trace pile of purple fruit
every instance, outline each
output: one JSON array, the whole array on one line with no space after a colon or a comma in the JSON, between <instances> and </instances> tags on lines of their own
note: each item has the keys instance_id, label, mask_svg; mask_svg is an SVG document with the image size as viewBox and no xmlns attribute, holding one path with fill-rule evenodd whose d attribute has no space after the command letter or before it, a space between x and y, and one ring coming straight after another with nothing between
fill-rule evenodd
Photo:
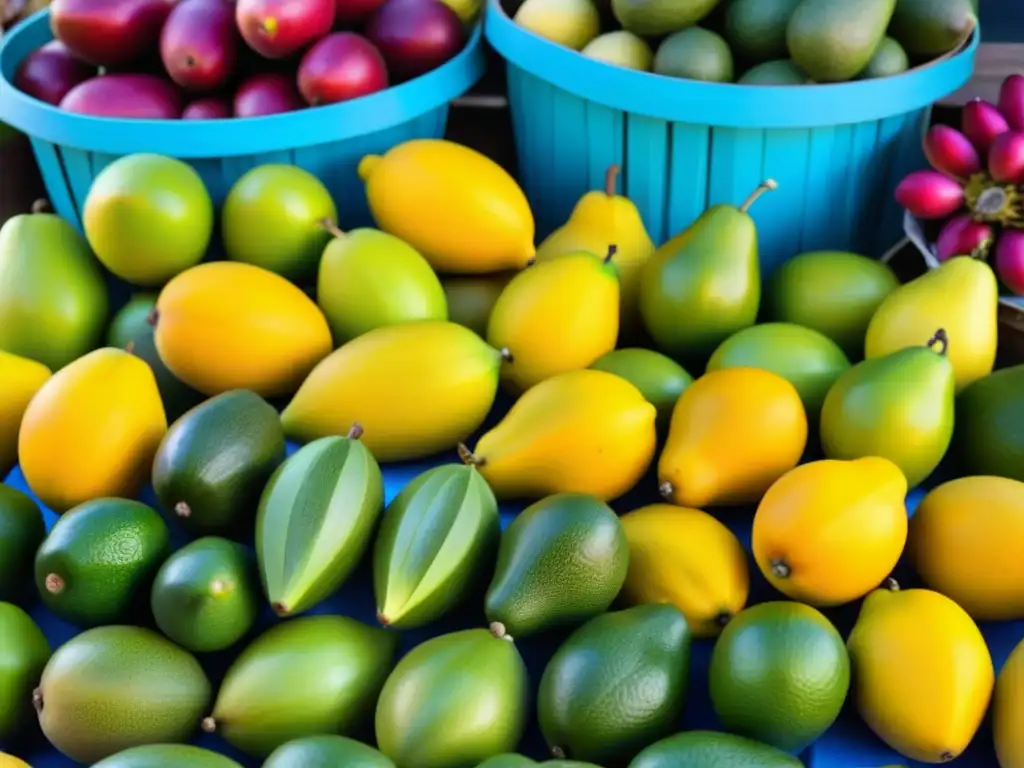
<instances>
[{"instance_id":1,"label":"pile of purple fruit","mask_svg":"<svg viewBox=\"0 0 1024 768\"><path fill-rule=\"evenodd\" d=\"M935 242L935 256L940 262L962 254L989 260L1003 284L1013 294L1024 297L1024 75L1011 75L1002 84L997 105L977 98L965 105L959 130L951 126L937 125L930 128L924 139L924 152L932 169L912 172L897 187L896 200L919 220L941 223Z\"/></svg>"},{"instance_id":2,"label":"pile of purple fruit","mask_svg":"<svg viewBox=\"0 0 1024 768\"><path fill-rule=\"evenodd\" d=\"M468 30L455 12L441 0L54 0L50 8L50 24L56 39L27 56L16 73L13 85L31 96L71 112L95 116L143 119L208 119L257 117L346 101L383 90L429 72L453 58L466 44Z\"/></svg>"}]
</instances>

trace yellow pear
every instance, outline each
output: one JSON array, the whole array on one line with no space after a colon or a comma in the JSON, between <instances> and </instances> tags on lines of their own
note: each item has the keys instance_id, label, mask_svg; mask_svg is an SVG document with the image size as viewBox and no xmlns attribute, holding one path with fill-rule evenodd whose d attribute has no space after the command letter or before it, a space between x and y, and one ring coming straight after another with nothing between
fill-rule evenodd
<instances>
[{"instance_id":1,"label":"yellow pear","mask_svg":"<svg viewBox=\"0 0 1024 768\"><path fill-rule=\"evenodd\" d=\"M538 498L562 492L586 493L605 501L619 497L634 487L647 471L654 455L656 438L655 423L657 412L634 385L611 373L587 369L565 373L546 380L526 392L512 407L500 423L480 438L473 452L461 444L458 450L464 462L476 466L499 498Z\"/></svg>"},{"instance_id":2,"label":"yellow pear","mask_svg":"<svg viewBox=\"0 0 1024 768\"><path fill-rule=\"evenodd\" d=\"M548 40L579 51L598 35L600 30L600 14L591 0L526 0L515 13L514 21L535 34Z\"/></svg>"},{"instance_id":3,"label":"yellow pear","mask_svg":"<svg viewBox=\"0 0 1024 768\"><path fill-rule=\"evenodd\" d=\"M0 482L17 462L17 447L19 430L24 413L34 395L52 375L50 369L41 363L0 350L0 432Z\"/></svg>"},{"instance_id":4,"label":"yellow pear","mask_svg":"<svg viewBox=\"0 0 1024 768\"><path fill-rule=\"evenodd\" d=\"M922 338L928 338L937 327L945 329L951 342L946 354L954 369L957 393L971 383L985 376L993 370L997 348L998 324L998 284L992 269L984 262L969 256L961 256L949 260L939 267L897 288L885 298L874 314L868 327L865 343L865 358L877 358L905 348L919 346Z\"/></svg>"},{"instance_id":5,"label":"yellow pear","mask_svg":"<svg viewBox=\"0 0 1024 768\"><path fill-rule=\"evenodd\" d=\"M522 392L542 381L558 374L587 367L615 348L618 333L620 289L616 265L612 261L616 251L613 246L603 259L589 252L571 253L533 265L515 276L503 290L493 308L489 319L487 338L489 344L496 349L508 350L508 359L502 370L502 378L513 393Z\"/></svg>"},{"instance_id":6,"label":"yellow pear","mask_svg":"<svg viewBox=\"0 0 1024 768\"><path fill-rule=\"evenodd\" d=\"M616 194L616 183L620 168L613 164L607 171L604 190L587 192L579 201L567 222L542 242L537 251L536 260L540 262L568 253L587 251L600 255L606 254L611 244L616 246L615 264L618 268L621 288L620 336L627 339L640 325L638 302L641 274L644 266L655 251L655 246L648 233L636 205L627 197Z\"/></svg>"}]
</instances>

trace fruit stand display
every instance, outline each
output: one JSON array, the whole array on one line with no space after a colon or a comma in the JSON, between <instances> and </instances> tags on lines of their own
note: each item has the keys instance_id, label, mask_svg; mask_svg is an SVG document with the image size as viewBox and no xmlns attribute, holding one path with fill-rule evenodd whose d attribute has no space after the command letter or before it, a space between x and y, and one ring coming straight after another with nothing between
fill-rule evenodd
<instances>
[{"instance_id":1,"label":"fruit stand display","mask_svg":"<svg viewBox=\"0 0 1024 768\"><path fill-rule=\"evenodd\" d=\"M689 49L745 1L688 0L688 21L656 0L613 0L605 15L621 27L599 37L600 11L586 0L528 0L513 18L492 5L484 22L508 65L523 184L485 155L440 137L448 102L482 73L481 29L471 5L414 0L311 2L297 21L266 0L180 0L59 0L11 32L0 48L0 118L29 134L52 200L0 226L0 542L0 768L311 768L319 765L388 768L874 768L947 764L965 768L1024 768L1024 463L1024 365L996 370L1001 275L964 239L931 270L902 284L885 261L850 251L855 221L877 222L902 207L955 214L952 176L1024 195L1010 150L982 165L974 130L911 135L933 98L968 75L976 30L968 14L930 52L899 32L916 0L862 3L873 42L843 56L802 58L770 68L847 80L909 48L908 71L839 85L698 83ZM774 3L809 38L854 7L830 0ZM672 81L696 124L673 115L625 76ZM619 106L597 104L575 80L593 65ZM882 179L915 167L921 149L943 177L912 176L894 193ZM799 111L800 128L770 109L744 125L723 116L776 103ZM572 152L552 151L576 130L571 111L595 131ZM1014 146L1016 100L991 144ZM97 24L96 9L123 3L125 25ZM830 198L822 180L843 177L853 192ZM565 71L531 69L534 54L566 65ZM811 208L834 215L808 236ZM856 90L886 103L843 106ZM591 154L611 124L619 138ZM766 149L745 166L754 134Z\"/></svg>"}]
</instances>

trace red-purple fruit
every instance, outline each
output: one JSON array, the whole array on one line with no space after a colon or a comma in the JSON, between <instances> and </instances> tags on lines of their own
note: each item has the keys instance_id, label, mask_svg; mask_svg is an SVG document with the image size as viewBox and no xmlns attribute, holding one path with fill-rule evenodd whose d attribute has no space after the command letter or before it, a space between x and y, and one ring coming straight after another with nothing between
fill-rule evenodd
<instances>
[{"instance_id":1,"label":"red-purple fruit","mask_svg":"<svg viewBox=\"0 0 1024 768\"><path fill-rule=\"evenodd\" d=\"M940 261L945 261L953 257L962 255L982 257L986 256L992 243L993 235L992 227L987 223L974 221L969 214L961 214L949 220L940 231L936 243L936 258Z\"/></svg>"},{"instance_id":2,"label":"red-purple fruit","mask_svg":"<svg viewBox=\"0 0 1024 768\"><path fill-rule=\"evenodd\" d=\"M95 116L143 119L175 119L180 117L182 108L180 90L168 79L148 74L111 74L93 78L74 87L58 105L66 111Z\"/></svg>"},{"instance_id":3,"label":"red-purple fruit","mask_svg":"<svg viewBox=\"0 0 1024 768\"><path fill-rule=\"evenodd\" d=\"M964 106L962 114L962 131L980 153L986 154L995 137L1011 129L1008 122L995 105L976 97Z\"/></svg>"},{"instance_id":4,"label":"red-purple fruit","mask_svg":"<svg viewBox=\"0 0 1024 768\"><path fill-rule=\"evenodd\" d=\"M295 81L292 77L279 73L271 72L252 75L239 86L233 99L233 112L236 117L254 117L288 112L303 108L305 105L296 88Z\"/></svg>"},{"instance_id":5,"label":"red-purple fruit","mask_svg":"<svg viewBox=\"0 0 1024 768\"><path fill-rule=\"evenodd\" d=\"M933 125L926 134L923 145L925 155L933 168L952 177L965 179L981 170L981 158L971 142L962 132L945 125Z\"/></svg>"},{"instance_id":6,"label":"red-purple fruit","mask_svg":"<svg viewBox=\"0 0 1024 768\"><path fill-rule=\"evenodd\" d=\"M923 170L910 173L900 182L895 191L895 197L898 203L916 217L922 219L935 219L944 218L959 210L964 202L964 191L959 183L935 170Z\"/></svg>"},{"instance_id":7,"label":"red-purple fruit","mask_svg":"<svg viewBox=\"0 0 1024 768\"><path fill-rule=\"evenodd\" d=\"M1002 84L998 101L999 110L1012 128L1016 130L1024 130L1024 75L1014 74L1007 77Z\"/></svg>"},{"instance_id":8,"label":"red-purple fruit","mask_svg":"<svg viewBox=\"0 0 1024 768\"><path fill-rule=\"evenodd\" d=\"M174 0L53 0L50 9L50 24L55 37L64 43L77 58L97 66L112 67L138 61L157 47L161 30L174 4Z\"/></svg>"},{"instance_id":9,"label":"red-purple fruit","mask_svg":"<svg viewBox=\"0 0 1024 768\"><path fill-rule=\"evenodd\" d=\"M181 115L182 119L194 119L198 120L217 119L223 119L232 117L232 105L227 99L216 96L208 96L196 100L187 105Z\"/></svg>"},{"instance_id":10,"label":"red-purple fruit","mask_svg":"<svg viewBox=\"0 0 1024 768\"><path fill-rule=\"evenodd\" d=\"M74 58L61 41L54 40L29 54L20 64L15 74L14 84L17 89L35 98L56 106L72 88L96 75L96 68Z\"/></svg>"},{"instance_id":11,"label":"red-purple fruit","mask_svg":"<svg viewBox=\"0 0 1024 768\"><path fill-rule=\"evenodd\" d=\"M1018 295L1024 296L1024 229L1003 229L996 246L995 255L995 270L1001 281L1012 291Z\"/></svg>"},{"instance_id":12,"label":"red-purple fruit","mask_svg":"<svg viewBox=\"0 0 1024 768\"><path fill-rule=\"evenodd\" d=\"M464 47L466 36L465 28L453 10L439 0L388 0L367 23L366 36L381 51L393 80L404 80L419 76L436 68L456 55Z\"/></svg>"},{"instance_id":13,"label":"red-purple fruit","mask_svg":"<svg viewBox=\"0 0 1024 768\"><path fill-rule=\"evenodd\" d=\"M184 0L170 13L160 38L160 53L163 64L172 80L189 91L201 93L218 89L232 76L236 65L240 41L234 17L234 6L227 0Z\"/></svg>"},{"instance_id":14,"label":"red-purple fruit","mask_svg":"<svg viewBox=\"0 0 1024 768\"><path fill-rule=\"evenodd\" d=\"M366 21L376 10L382 6L385 0L336 0L336 24L340 26L346 26L360 24Z\"/></svg>"},{"instance_id":15,"label":"red-purple fruit","mask_svg":"<svg viewBox=\"0 0 1024 768\"><path fill-rule=\"evenodd\" d=\"M341 102L383 90L388 87L388 75L385 61L374 45L360 35L349 32L338 32L325 37L318 42L303 56L298 71L298 88L304 99L312 106Z\"/></svg>"},{"instance_id":16,"label":"red-purple fruit","mask_svg":"<svg viewBox=\"0 0 1024 768\"><path fill-rule=\"evenodd\" d=\"M236 6L236 23L245 42L252 48L266 58L277 59L289 57L330 32L334 23L336 0L238 0Z\"/></svg>"},{"instance_id":17,"label":"red-purple fruit","mask_svg":"<svg viewBox=\"0 0 1024 768\"><path fill-rule=\"evenodd\" d=\"M1011 184L1016 184L1024 182L1024 132L1016 131L1008 131L996 137L989 150L988 157L988 165L989 175L997 182Z\"/></svg>"}]
</instances>

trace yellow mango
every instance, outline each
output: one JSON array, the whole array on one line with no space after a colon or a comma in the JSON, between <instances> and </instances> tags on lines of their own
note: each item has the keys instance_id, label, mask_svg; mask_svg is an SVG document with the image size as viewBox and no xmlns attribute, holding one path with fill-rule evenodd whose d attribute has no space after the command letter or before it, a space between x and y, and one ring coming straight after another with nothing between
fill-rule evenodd
<instances>
[{"instance_id":1,"label":"yellow mango","mask_svg":"<svg viewBox=\"0 0 1024 768\"><path fill-rule=\"evenodd\" d=\"M0 482L8 474L17 462L18 450L18 435L23 416L30 401L52 374L49 368L38 362L0 350L0 413Z\"/></svg>"},{"instance_id":2,"label":"yellow mango","mask_svg":"<svg viewBox=\"0 0 1024 768\"><path fill-rule=\"evenodd\" d=\"M0 752L0 768L32 768L29 764L16 757Z\"/></svg>"},{"instance_id":3,"label":"yellow mango","mask_svg":"<svg viewBox=\"0 0 1024 768\"><path fill-rule=\"evenodd\" d=\"M656 410L631 383L608 372L585 369L561 374L546 380L527 391L512 407L501 422L481 437L473 452L460 444L460 454L465 462L476 466L499 498L538 498L562 492L587 493L605 501L619 497L634 487L648 469L654 455L656 438L655 426Z\"/></svg>"},{"instance_id":4,"label":"yellow mango","mask_svg":"<svg viewBox=\"0 0 1024 768\"><path fill-rule=\"evenodd\" d=\"M314 369L282 414L282 424L288 437L304 442L331 435L346 435L354 422L363 428L361 441L380 462L413 460L451 449L479 428L494 404L503 356L466 327L446 321L420 321L377 328L343 345Z\"/></svg>"},{"instance_id":5,"label":"yellow mango","mask_svg":"<svg viewBox=\"0 0 1024 768\"><path fill-rule=\"evenodd\" d=\"M1024 561L1021 557L1020 542L1024 540L1024 482L1001 477L975 476L956 479L936 487L921 501L910 524L908 548L918 572L927 586L953 599L976 620L1006 621L1024 619Z\"/></svg>"},{"instance_id":6,"label":"yellow mango","mask_svg":"<svg viewBox=\"0 0 1024 768\"><path fill-rule=\"evenodd\" d=\"M706 512L667 504L653 504L630 512L620 518L629 546L629 566L626 580L620 594L630 605L671 603L683 613L695 637L704 638L716 637L728 621L745 607L749 590L749 576L746 551L733 533L724 525Z\"/></svg>"},{"instance_id":7,"label":"yellow mango","mask_svg":"<svg viewBox=\"0 0 1024 768\"><path fill-rule=\"evenodd\" d=\"M402 239L422 254L439 273L480 274L523 268L535 255L535 223L525 194L511 175L491 159L469 148L446 140L417 139L396 146L382 156L368 155L359 162L358 173L365 183L367 199L374 218L380 228Z\"/></svg>"},{"instance_id":8,"label":"yellow mango","mask_svg":"<svg viewBox=\"0 0 1024 768\"><path fill-rule=\"evenodd\" d=\"M674 408L667 440L659 460L658 471L659 488L665 499L680 506L702 508L706 506L757 503L774 482L797 465L805 449L808 429L806 414L798 392L792 384L778 375L762 369L738 367L706 373L683 392Z\"/></svg>"},{"instance_id":9,"label":"yellow mango","mask_svg":"<svg viewBox=\"0 0 1024 768\"><path fill-rule=\"evenodd\" d=\"M991 656L980 630L964 610L947 597L927 589L900 590L895 581L888 579L884 588L873 591L865 600L847 643L851 658L853 687L859 714L876 735L904 757L927 763L944 763L959 757L972 740L982 722L994 688L994 671Z\"/></svg>"},{"instance_id":10,"label":"yellow mango","mask_svg":"<svg viewBox=\"0 0 1024 768\"><path fill-rule=\"evenodd\" d=\"M153 371L145 361L121 349L103 348L87 354L54 374L33 397L23 417L18 446L21 468L29 487L52 510L62 512L87 501L103 497L134 498L148 481L154 455L167 430L166 417Z\"/></svg>"},{"instance_id":11,"label":"yellow mango","mask_svg":"<svg viewBox=\"0 0 1024 768\"><path fill-rule=\"evenodd\" d=\"M858 599L879 586L895 567L906 543L908 523L905 504L907 481L899 467L887 459L870 457L853 460L821 460L798 466L775 482L762 499L753 519L752 550L760 570L774 587L793 600L821 607L840 605Z\"/></svg>"},{"instance_id":12,"label":"yellow mango","mask_svg":"<svg viewBox=\"0 0 1024 768\"><path fill-rule=\"evenodd\" d=\"M992 724L996 755L1000 768L1024 768L1024 684L1024 640L1013 649L998 676L994 695Z\"/></svg>"},{"instance_id":13,"label":"yellow mango","mask_svg":"<svg viewBox=\"0 0 1024 768\"><path fill-rule=\"evenodd\" d=\"M615 348L619 326L619 283L612 250L605 259L588 252L569 254L532 266L512 278L497 300L489 320L487 338L492 347L509 350L511 360L503 367L502 377L511 392L519 393L552 376L587 367Z\"/></svg>"},{"instance_id":14,"label":"yellow mango","mask_svg":"<svg viewBox=\"0 0 1024 768\"><path fill-rule=\"evenodd\" d=\"M211 397L234 389L248 389L267 398L293 394L312 369L334 349L329 324L316 303L294 285L275 273L246 263L225 261L201 264L174 277L161 291L156 308L155 342L162 361L176 377L193 388Z\"/></svg>"}]
</instances>

